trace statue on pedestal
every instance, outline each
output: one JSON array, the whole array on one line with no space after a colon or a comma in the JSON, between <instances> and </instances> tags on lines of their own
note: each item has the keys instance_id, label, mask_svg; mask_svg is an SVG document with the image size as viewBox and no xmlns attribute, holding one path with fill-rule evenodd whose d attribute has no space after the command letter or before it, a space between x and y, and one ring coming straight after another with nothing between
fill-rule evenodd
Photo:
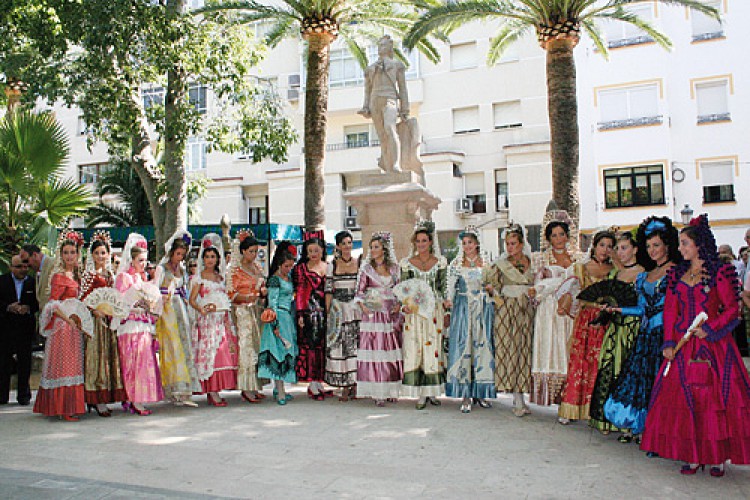
<instances>
[{"instance_id":1,"label":"statue on pedestal","mask_svg":"<svg viewBox=\"0 0 750 500\"><path fill-rule=\"evenodd\" d=\"M405 76L406 66L394 57L393 39L386 34L378 42L378 60L365 69L364 105L358 113L366 118L372 118L380 142L381 154L378 166L387 173L409 170L422 174L422 163L419 157L420 133L416 118L409 118L409 102Z\"/></svg>"}]
</instances>

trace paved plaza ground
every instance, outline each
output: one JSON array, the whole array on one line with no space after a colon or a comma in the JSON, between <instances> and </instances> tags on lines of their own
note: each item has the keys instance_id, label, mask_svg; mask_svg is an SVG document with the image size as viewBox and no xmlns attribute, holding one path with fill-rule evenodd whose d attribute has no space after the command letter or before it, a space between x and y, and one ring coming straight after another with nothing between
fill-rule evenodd
<instances>
[{"instance_id":1,"label":"paved plaza ground","mask_svg":"<svg viewBox=\"0 0 750 500\"><path fill-rule=\"evenodd\" d=\"M646 458L636 445L619 444L614 433L606 437L580 423L564 427L556 423L556 409L532 407L533 415L519 419L510 412L510 397L501 397L492 409L477 408L469 415L460 414L456 400L442 399L443 405L416 412L413 400L403 400L379 409L368 399L341 404L335 397L319 403L304 396L304 386L294 386L295 400L282 408L268 399L258 406L244 403L237 392L227 393L228 408L207 407L204 397L196 397L200 408L177 408L164 403L150 406L156 411L148 417L126 414L118 407L111 419L90 415L73 424L32 414L31 408L10 404L0 407L0 438L2 453L0 472L0 498L203 498L220 497L253 498L619 498L750 498L750 467L730 466L724 479L711 478L707 471L691 477L680 476L677 462Z\"/></svg>"}]
</instances>

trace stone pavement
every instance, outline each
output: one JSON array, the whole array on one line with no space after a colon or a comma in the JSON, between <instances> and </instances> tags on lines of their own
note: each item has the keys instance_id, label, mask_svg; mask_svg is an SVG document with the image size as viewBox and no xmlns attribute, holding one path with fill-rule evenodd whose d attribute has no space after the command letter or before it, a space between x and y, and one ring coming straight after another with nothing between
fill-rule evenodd
<instances>
[{"instance_id":1,"label":"stone pavement","mask_svg":"<svg viewBox=\"0 0 750 500\"><path fill-rule=\"evenodd\" d=\"M520 419L512 416L509 397L501 397L491 410L476 409L469 415L460 414L456 400L442 399L444 405L417 412L411 399L377 409L369 399L340 404L335 397L320 403L304 397L303 386L295 386L296 398L283 408L269 400L256 406L243 402L237 392L227 393L228 408L206 407L205 397L196 397L200 408L179 408L164 404L152 405L155 414L146 418L124 413L117 407L111 419L89 415L74 423L45 418L13 403L0 407L0 498L296 498L609 498L750 498L750 467L730 466L724 479L711 478L707 471L691 477L679 475L679 463L661 459L647 459L637 446L617 443L615 433L605 437L579 423L565 427L556 423L556 409L532 407L533 415Z\"/></svg>"}]
</instances>

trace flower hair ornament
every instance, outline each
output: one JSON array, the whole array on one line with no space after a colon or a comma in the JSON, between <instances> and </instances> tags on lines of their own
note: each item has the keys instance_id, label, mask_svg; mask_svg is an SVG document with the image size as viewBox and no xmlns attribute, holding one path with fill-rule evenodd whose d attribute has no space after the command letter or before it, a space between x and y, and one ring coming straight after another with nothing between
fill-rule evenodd
<instances>
[{"instance_id":1,"label":"flower hair ornament","mask_svg":"<svg viewBox=\"0 0 750 500\"><path fill-rule=\"evenodd\" d=\"M386 263L389 265L396 263L395 248L392 239L392 234L388 231L378 231L373 233L370 239L370 243L375 240L382 240L384 249L386 252ZM365 262L371 262L371 245L368 245L368 250L365 258Z\"/></svg>"},{"instance_id":2,"label":"flower hair ornament","mask_svg":"<svg viewBox=\"0 0 750 500\"><path fill-rule=\"evenodd\" d=\"M230 260L225 278L226 286L228 290L233 290L232 277L232 269L241 267L242 263L242 253L240 249L240 244L248 238L255 238L255 235L253 231L249 229L241 229L236 232L235 237L232 241L231 248Z\"/></svg>"},{"instance_id":3,"label":"flower hair ornament","mask_svg":"<svg viewBox=\"0 0 750 500\"><path fill-rule=\"evenodd\" d=\"M60 233L56 247L55 259L53 269L54 270L49 276L49 280L47 285L48 289L51 289L51 279L55 272L64 272L64 263L62 259L62 249L65 244L72 241L76 246L78 253L78 260L76 272L80 272L80 261L81 255L80 250L84 242L83 235L79 232L66 229Z\"/></svg>"},{"instance_id":4,"label":"flower hair ornament","mask_svg":"<svg viewBox=\"0 0 750 500\"><path fill-rule=\"evenodd\" d=\"M143 235L136 233L130 233L123 248L120 263L117 270L117 274L128 272L132 264L132 251L133 247L147 250L147 241Z\"/></svg>"}]
</instances>

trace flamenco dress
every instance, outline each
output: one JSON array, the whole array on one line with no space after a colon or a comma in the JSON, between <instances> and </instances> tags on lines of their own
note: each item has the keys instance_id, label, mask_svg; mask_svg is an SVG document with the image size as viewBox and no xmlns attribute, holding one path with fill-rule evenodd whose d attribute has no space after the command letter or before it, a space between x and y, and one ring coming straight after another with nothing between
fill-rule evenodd
<instances>
[{"instance_id":1,"label":"flamenco dress","mask_svg":"<svg viewBox=\"0 0 750 500\"><path fill-rule=\"evenodd\" d=\"M340 387L351 387L356 385L357 361L357 355L361 315L361 309L354 300L356 290L357 274L335 273L336 261L328 264L326 283L326 293L332 296L327 320L326 363L325 382L331 386Z\"/></svg>"},{"instance_id":2,"label":"flamenco dress","mask_svg":"<svg viewBox=\"0 0 750 500\"><path fill-rule=\"evenodd\" d=\"M292 280L295 290L295 307L297 320L302 319L304 326L298 328L298 340L299 354L296 361L297 379L302 382L322 382L325 374L325 351L326 329L325 300L325 277L309 269L306 263L297 263L292 272Z\"/></svg>"},{"instance_id":3,"label":"flamenco dress","mask_svg":"<svg viewBox=\"0 0 750 500\"><path fill-rule=\"evenodd\" d=\"M704 310L709 318L702 326L708 337L701 339L693 335L677 353L666 376L667 359L661 364L653 390L641 446L643 450L658 453L661 457L699 464L721 464L728 460L735 464L750 464L750 380L731 332L738 323L739 307L737 295L738 284L733 265L724 265L717 272L716 285L712 287L701 283L691 286L675 276L674 269L670 271L664 310L664 348L675 347L696 316Z\"/></svg>"},{"instance_id":4,"label":"flamenco dress","mask_svg":"<svg viewBox=\"0 0 750 500\"><path fill-rule=\"evenodd\" d=\"M245 303L234 302L237 295L255 296L258 292L258 284L262 278L262 272L259 266L253 262L253 273L248 272L241 266L231 268L231 287L228 291L229 296L233 301L238 340L239 352L237 379L237 389L244 391L261 391L264 382L258 378L258 355L260 347L261 331L260 314L262 310L255 299Z\"/></svg>"}]
</instances>

